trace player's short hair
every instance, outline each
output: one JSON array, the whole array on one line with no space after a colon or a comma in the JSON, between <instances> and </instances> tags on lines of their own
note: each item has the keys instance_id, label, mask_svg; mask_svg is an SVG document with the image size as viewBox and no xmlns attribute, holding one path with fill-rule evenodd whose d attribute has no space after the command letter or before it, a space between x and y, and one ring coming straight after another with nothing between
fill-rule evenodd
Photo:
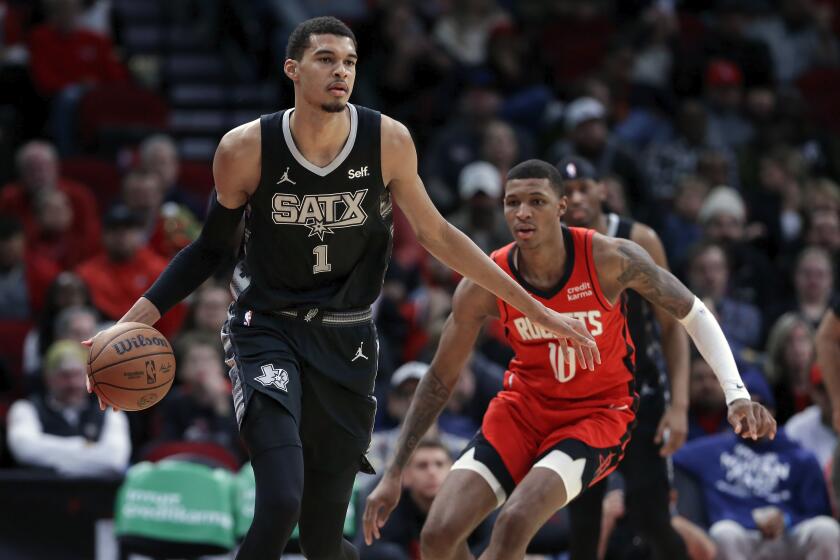
<instances>
[{"instance_id":1,"label":"player's short hair","mask_svg":"<svg viewBox=\"0 0 840 560\"><path fill-rule=\"evenodd\" d=\"M306 20L301 23L294 29L289 38L286 51L286 58L300 61L304 52L310 45L310 35L330 34L350 38L357 47L357 41L355 35L349 27L337 18L330 16L323 16Z\"/></svg>"},{"instance_id":2,"label":"player's short hair","mask_svg":"<svg viewBox=\"0 0 840 560\"><path fill-rule=\"evenodd\" d=\"M547 179L556 193L560 196L564 196L565 191L561 174L555 166L545 161L537 159L529 159L518 164L509 170L506 179L508 181L520 179Z\"/></svg>"}]
</instances>

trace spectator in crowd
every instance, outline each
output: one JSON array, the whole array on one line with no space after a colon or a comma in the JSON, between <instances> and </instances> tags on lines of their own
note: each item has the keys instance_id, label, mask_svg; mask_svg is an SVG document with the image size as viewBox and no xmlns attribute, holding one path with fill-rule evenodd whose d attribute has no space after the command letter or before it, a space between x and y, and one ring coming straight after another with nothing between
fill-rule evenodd
<instances>
[{"instance_id":1,"label":"spectator in crowd","mask_svg":"<svg viewBox=\"0 0 840 560\"><path fill-rule=\"evenodd\" d=\"M87 286L81 278L73 272L66 271L59 273L45 291L43 309L39 315L37 325L28 333L24 342L23 371L28 374L37 375L40 371L41 361L47 350L56 339L55 329L57 316L64 310L73 307L92 307L93 303Z\"/></svg>"},{"instance_id":2,"label":"spectator in crowd","mask_svg":"<svg viewBox=\"0 0 840 560\"><path fill-rule=\"evenodd\" d=\"M433 30L433 36L456 61L463 67L476 67L484 64L487 60L487 46L491 32L495 27L508 21L508 15L500 9L495 0L455 0L450 11L438 20Z\"/></svg>"},{"instance_id":3,"label":"spectator in crowd","mask_svg":"<svg viewBox=\"0 0 840 560\"><path fill-rule=\"evenodd\" d=\"M711 367L698 354L691 358L689 388L688 441L709 435L716 434L726 431L728 425L726 417L727 411L724 393Z\"/></svg>"},{"instance_id":4,"label":"spectator in crowd","mask_svg":"<svg viewBox=\"0 0 840 560\"><path fill-rule=\"evenodd\" d=\"M568 133L568 139L556 144L549 149L550 161L558 161L566 156L579 155L592 162L600 176L614 174L621 178L624 183L628 197L633 203L631 209L638 218L644 221L648 218L645 205L648 200L648 189L641 166L635 155L622 145L611 135L607 121L607 110L601 102L591 97L580 97L568 104L564 113L565 126Z\"/></svg>"},{"instance_id":5,"label":"spectator in crowd","mask_svg":"<svg viewBox=\"0 0 840 560\"><path fill-rule=\"evenodd\" d=\"M729 286L732 297L760 308L773 303L776 290L774 279L776 275L767 257L749 244L746 234L747 213L745 203L739 193L730 187L718 186L712 190L706 198L697 216L703 228L704 239L721 244L726 251L730 265Z\"/></svg>"},{"instance_id":6,"label":"spectator in crowd","mask_svg":"<svg viewBox=\"0 0 840 560\"><path fill-rule=\"evenodd\" d=\"M391 377L390 388L386 401L386 409L389 419L397 424L394 427L374 432L367 456L373 467L377 472L384 468L396 448L397 440L402 422L405 417L417 386L429 367L426 363L413 361L404 364L395 370ZM445 448L450 456L457 456L466 446L468 439L464 437L441 430L439 424L435 424L426 435L439 441Z\"/></svg>"},{"instance_id":7,"label":"spectator in crowd","mask_svg":"<svg viewBox=\"0 0 840 560\"><path fill-rule=\"evenodd\" d=\"M44 396L35 395L15 402L8 413L8 445L16 461L22 466L50 469L63 476L78 477L118 476L128 467L130 448L128 424L125 413L112 410L100 411L97 400L87 393L85 384L88 352L78 341L59 341L50 347L45 359L44 376L46 391Z\"/></svg>"},{"instance_id":8,"label":"spectator in crowd","mask_svg":"<svg viewBox=\"0 0 840 560\"><path fill-rule=\"evenodd\" d=\"M510 168L523 159L517 135L513 127L504 121L497 120L488 123L484 130L482 139L481 152L482 158L496 168L500 177L506 177Z\"/></svg>"},{"instance_id":9,"label":"spectator in crowd","mask_svg":"<svg viewBox=\"0 0 840 560\"><path fill-rule=\"evenodd\" d=\"M167 262L143 244L143 223L141 218L123 205L117 205L110 209L103 218L103 237L104 253L82 263L77 269L77 273L87 284L90 289L94 305L108 319L117 321L149 287L166 266ZM175 333L183 317L184 309L182 305L177 308L176 313L164 316L156 326L163 334L168 336Z\"/></svg>"},{"instance_id":10,"label":"spectator in crowd","mask_svg":"<svg viewBox=\"0 0 840 560\"><path fill-rule=\"evenodd\" d=\"M207 202L192 195L178 183L180 170L180 161L176 144L172 138L164 134L156 134L145 139L141 144L139 149L140 165L143 170L151 171L159 175L163 183L163 201L176 203L187 207L197 218L204 218Z\"/></svg>"},{"instance_id":11,"label":"spectator in crowd","mask_svg":"<svg viewBox=\"0 0 840 560\"><path fill-rule=\"evenodd\" d=\"M652 196L659 201L670 201L676 198L679 184L685 176L694 173L700 154L711 147L708 140L707 127L707 116L703 106L698 100L688 99L681 104L676 120L676 136L673 140L652 145L648 151L645 161L645 170Z\"/></svg>"},{"instance_id":12,"label":"spectator in crowd","mask_svg":"<svg viewBox=\"0 0 840 560\"><path fill-rule=\"evenodd\" d=\"M123 180L122 197L126 206L141 217L144 223L145 240L149 247L159 255L168 260L197 237L201 226L188 208L175 202L164 202L164 190L163 179L155 172L141 169L130 172Z\"/></svg>"},{"instance_id":13,"label":"spectator in crowd","mask_svg":"<svg viewBox=\"0 0 840 560\"><path fill-rule=\"evenodd\" d=\"M41 230L37 216L36 206L39 198L54 190L63 191L69 200L72 212L72 224L65 234L74 237L75 246L85 249L84 257L94 255L100 244L100 220L97 201L87 186L61 177L57 153L52 145L46 142L35 140L25 144L17 151L16 158L18 182L8 184L0 190L0 212L14 215L22 221L27 240L35 240L41 238Z\"/></svg>"},{"instance_id":14,"label":"spectator in crowd","mask_svg":"<svg viewBox=\"0 0 840 560\"><path fill-rule=\"evenodd\" d=\"M63 309L56 315L53 324L51 341L46 345L45 350L55 342L66 340L78 342L89 339L97 333L100 329L99 315L93 308L80 305L74 305ZM43 353L38 351L39 344L38 331L30 331L32 338L28 336L24 343L23 369L25 376L25 382L28 392L38 391L42 392L42 384L43 378L41 370Z\"/></svg>"},{"instance_id":15,"label":"spectator in crowd","mask_svg":"<svg viewBox=\"0 0 840 560\"><path fill-rule=\"evenodd\" d=\"M769 333L767 345L765 371L773 390L777 413L776 418L780 423L785 422L795 413L804 410L810 403L811 387L810 374L815 358L815 333L811 325L795 312L789 312L781 316L775 323Z\"/></svg>"},{"instance_id":16,"label":"spectator in crowd","mask_svg":"<svg viewBox=\"0 0 840 560\"><path fill-rule=\"evenodd\" d=\"M33 29L30 39L31 59L31 68L34 81L40 92L45 95L52 96L57 94L67 87L82 84L88 85L125 80L128 74L116 57L114 47L106 36L80 27L79 20L82 10L81 0L48 0L45 4L47 22Z\"/></svg>"},{"instance_id":17,"label":"spectator in crowd","mask_svg":"<svg viewBox=\"0 0 840 560\"><path fill-rule=\"evenodd\" d=\"M458 190L462 205L461 209L449 219L451 223L466 233L485 253L489 253L510 242L511 238L501 210L502 176L493 164L483 161L468 164L460 173Z\"/></svg>"},{"instance_id":18,"label":"spectator in crowd","mask_svg":"<svg viewBox=\"0 0 840 560\"><path fill-rule=\"evenodd\" d=\"M24 233L20 222L14 218L0 214L0 320L34 320L44 305L44 295L49 285L59 273L57 266L52 262L31 251L25 251Z\"/></svg>"},{"instance_id":19,"label":"spectator in crowd","mask_svg":"<svg viewBox=\"0 0 840 560\"><path fill-rule=\"evenodd\" d=\"M743 71L745 87L768 86L774 83L774 70L770 52L765 43L747 36L746 27L750 18L750 2L742 0L721 0L715 3L716 12L710 20L711 26L704 30L698 43L687 41L679 45L678 50L675 85L678 92L694 92L700 89L699 81L702 77L703 71L709 61L715 59L722 59L731 61Z\"/></svg>"},{"instance_id":20,"label":"spectator in crowd","mask_svg":"<svg viewBox=\"0 0 840 560\"><path fill-rule=\"evenodd\" d=\"M380 529L381 537L370 546L365 546L361 539L358 544L361 560L420 560L420 535L431 505L452 465L452 458L444 444L434 439L425 439L420 441L405 470L403 496L396 508L391 514L387 524ZM485 520L473 533L468 541L472 553L477 557L486 545L489 538L491 524ZM360 536L364 533L357 531Z\"/></svg>"},{"instance_id":21,"label":"spectator in crowd","mask_svg":"<svg viewBox=\"0 0 840 560\"><path fill-rule=\"evenodd\" d=\"M27 239L27 250L40 255L52 261L62 270L70 270L99 251L99 245L85 245L86 240L75 236L72 230L74 218L71 202L67 194L63 191L56 189L41 193L36 197L34 207L35 213L37 237Z\"/></svg>"},{"instance_id":22,"label":"spectator in crowd","mask_svg":"<svg viewBox=\"0 0 840 560\"><path fill-rule=\"evenodd\" d=\"M730 294L730 271L729 260L722 246L713 242L703 242L692 249L687 262L687 284L692 291L705 301L708 308L715 314L730 344L736 353L743 348L758 349L761 341L762 331L762 323L761 312L753 305L733 298Z\"/></svg>"},{"instance_id":23,"label":"spectator in crowd","mask_svg":"<svg viewBox=\"0 0 840 560\"><path fill-rule=\"evenodd\" d=\"M228 310L232 297L228 287L211 279L194 292L190 302L190 306L182 326L183 333L194 331L203 332L215 336L219 334L224 323L227 319Z\"/></svg>"},{"instance_id":24,"label":"spectator in crowd","mask_svg":"<svg viewBox=\"0 0 840 560\"><path fill-rule=\"evenodd\" d=\"M695 172L697 176L713 187L724 185L738 186L740 176L729 152L719 149L706 149L699 154Z\"/></svg>"},{"instance_id":25,"label":"spectator in crowd","mask_svg":"<svg viewBox=\"0 0 840 560\"><path fill-rule=\"evenodd\" d=\"M748 196L751 219L760 229L753 234L753 243L758 245L771 258L783 252L791 250L802 234L803 224L801 208L803 202L799 178L804 174L804 160L798 152L788 147L778 146L763 154L759 159L759 172L757 189Z\"/></svg>"},{"instance_id":26,"label":"spectator in crowd","mask_svg":"<svg viewBox=\"0 0 840 560\"><path fill-rule=\"evenodd\" d=\"M823 470L827 474L833 454L838 442L838 437L832 425L832 408L819 366L815 365L810 370L810 398L814 404L793 415L785 425L785 431L790 439L799 443L802 447L811 451L817 458Z\"/></svg>"},{"instance_id":27,"label":"spectator in crowd","mask_svg":"<svg viewBox=\"0 0 840 560\"><path fill-rule=\"evenodd\" d=\"M785 429L780 429L773 440L765 438L757 441L743 440L733 433L727 432L691 441L674 455L675 465L694 476L701 487L710 524L709 533L716 543L720 560L744 560L758 557L772 559L805 558L840 559L840 526L832 517L827 488L816 456L786 436ZM773 398L770 389L759 375L745 381L753 400L761 402L772 412Z\"/></svg>"},{"instance_id":28,"label":"spectator in crowd","mask_svg":"<svg viewBox=\"0 0 840 560\"><path fill-rule=\"evenodd\" d=\"M646 559L654 556L644 554L648 551L643 543L629 535L622 535L621 530L628 521L624 491L620 488L615 488L607 493L603 500L601 527L601 537L598 550L598 560L603 560L617 555L622 558L627 557L628 549L634 551L628 553L642 555ZM671 525L680 536L685 544L688 560L715 560L717 553L717 548L714 542L703 529L681 515L677 514L671 517Z\"/></svg>"},{"instance_id":29,"label":"spectator in crowd","mask_svg":"<svg viewBox=\"0 0 840 560\"><path fill-rule=\"evenodd\" d=\"M699 223L698 218L703 202L709 191L708 183L693 175L685 175L679 179L676 188L676 193L671 210L666 212L662 222L662 233L661 237L669 260L678 269L683 265L690 248L698 243L702 238L702 229Z\"/></svg>"},{"instance_id":30,"label":"spectator in crowd","mask_svg":"<svg viewBox=\"0 0 840 560\"><path fill-rule=\"evenodd\" d=\"M183 335L175 344L178 375L181 382L155 410L160 428L158 440L166 442L177 441L211 443L222 447L240 462L244 462L245 454L240 441L230 393L230 385L226 378L222 348L217 335L196 332Z\"/></svg>"},{"instance_id":31,"label":"spectator in crowd","mask_svg":"<svg viewBox=\"0 0 840 560\"><path fill-rule=\"evenodd\" d=\"M724 150L734 150L750 141L754 132L752 126L743 114L743 75L741 69L729 60L721 59L716 59L709 61L705 71L705 100L707 115L708 138L711 145Z\"/></svg>"},{"instance_id":32,"label":"spectator in crowd","mask_svg":"<svg viewBox=\"0 0 840 560\"><path fill-rule=\"evenodd\" d=\"M814 246L803 249L797 257L793 270L794 298L784 300L772 308L770 318L775 319L784 312L794 311L812 327L816 329L830 303L834 286L834 271L829 253L822 248Z\"/></svg>"},{"instance_id":33,"label":"spectator in crowd","mask_svg":"<svg viewBox=\"0 0 840 560\"><path fill-rule=\"evenodd\" d=\"M125 81L128 77L127 71L118 60L114 47L108 37L81 27L80 20L82 9L81 0L50 0L45 3L47 22L33 29L30 37L31 71L33 82L43 96L52 100L51 131L59 151L63 154L73 153L76 142L76 128L75 124L77 105L85 92L99 84Z\"/></svg>"},{"instance_id":34,"label":"spectator in crowd","mask_svg":"<svg viewBox=\"0 0 840 560\"><path fill-rule=\"evenodd\" d=\"M450 117L446 125L436 132L430 140L424 156L422 176L432 199L435 204L445 215L455 210L459 201L456 190L461 169L470 162L480 159L480 150L485 128L494 118L500 107L501 99L498 91L489 85L474 81L465 86L458 100L455 114Z\"/></svg>"},{"instance_id":35,"label":"spectator in crowd","mask_svg":"<svg viewBox=\"0 0 840 560\"><path fill-rule=\"evenodd\" d=\"M809 69L822 65L836 65L840 60L840 52L837 40L834 36L831 27L832 12L831 5L813 1L783 0L779 4L779 11L770 13L748 25L747 30L748 35L765 43L770 50L774 65L774 73L778 82L782 84L789 84Z\"/></svg>"},{"instance_id":36,"label":"spectator in crowd","mask_svg":"<svg viewBox=\"0 0 840 560\"><path fill-rule=\"evenodd\" d=\"M816 210L809 214L805 233L804 240L809 246L820 247L826 251L835 265L833 273L835 280L840 277L840 211L836 210Z\"/></svg>"}]
</instances>

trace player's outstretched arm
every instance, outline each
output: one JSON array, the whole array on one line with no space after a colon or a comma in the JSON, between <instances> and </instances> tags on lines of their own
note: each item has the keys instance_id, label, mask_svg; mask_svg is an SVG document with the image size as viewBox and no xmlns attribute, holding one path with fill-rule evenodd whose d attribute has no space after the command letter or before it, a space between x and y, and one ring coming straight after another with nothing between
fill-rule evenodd
<instances>
[{"instance_id":1,"label":"player's outstretched arm","mask_svg":"<svg viewBox=\"0 0 840 560\"><path fill-rule=\"evenodd\" d=\"M147 292L139 298L119 322L138 322L153 326L165 312L195 290L214 273L232 249L236 234L247 200L259 185L261 156L260 120L256 120L229 131L222 139L217 149L213 163L215 193L199 237L175 256ZM82 343L91 346L96 336ZM100 408L105 408L100 398Z\"/></svg>"},{"instance_id":2,"label":"player's outstretched arm","mask_svg":"<svg viewBox=\"0 0 840 560\"><path fill-rule=\"evenodd\" d=\"M631 241L596 235L593 245L602 286L609 285L616 294L625 289L633 289L652 303L663 308L680 321L704 358L714 371L724 391L729 409L728 419L737 434L755 439L766 436L775 437L776 422L764 407L751 401L738 372L732 352L717 321L701 301L672 274L656 265L648 253L637 244Z\"/></svg>"},{"instance_id":3,"label":"player's outstretched arm","mask_svg":"<svg viewBox=\"0 0 840 560\"><path fill-rule=\"evenodd\" d=\"M583 368L591 370L600 359L594 339L582 321L569 318L549 309L528 295L524 289L506 274L465 235L445 220L436 209L429 198L417 171L417 155L410 134L404 125L383 115L382 120L382 164L384 181L408 219L420 243L432 254L442 262L519 310L532 321L557 334L562 342L571 341L576 348Z\"/></svg>"},{"instance_id":4,"label":"player's outstretched arm","mask_svg":"<svg viewBox=\"0 0 840 560\"><path fill-rule=\"evenodd\" d=\"M463 279L456 290L453 301L453 309L446 321L439 344L429 369L419 383L400 431L394 457L390 460L382 479L367 499L363 520L364 537L367 544L380 537L379 531L398 502L402 488L402 473L417 445L437 419L449 399L454 386L469 357L486 318L497 314L494 296L468 279Z\"/></svg>"},{"instance_id":5,"label":"player's outstretched arm","mask_svg":"<svg viewBox=\"0 0 840 560\"><path fill-rule=\"evenodd\" d=\"M833 423L835 430L840 430L840 317L832 310L828 310L822 320L817 332L816 343L817 361L832 404L833 411Z\"/></svg>"}]
</instances>

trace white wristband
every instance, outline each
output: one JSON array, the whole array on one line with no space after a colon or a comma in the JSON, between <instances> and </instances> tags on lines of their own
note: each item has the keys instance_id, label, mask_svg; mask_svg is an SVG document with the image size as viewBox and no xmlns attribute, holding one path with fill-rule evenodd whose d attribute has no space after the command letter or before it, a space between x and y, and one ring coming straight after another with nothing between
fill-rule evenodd
<instances>
[{"instance_id":1,"label":"white wristband","mask_svg":"<svg viewBox=\"0 0 840 560\"><path fill-rule=\"evenodd\" d=\"M744 385L740 376L730 347L717 321L699 298L695 297L693 305L688 314L680 321L694 342L701 355L713 370L724 392L727 405L737 399L743 398L750 399L750 395Z\"/></svg>"}]
</instances>

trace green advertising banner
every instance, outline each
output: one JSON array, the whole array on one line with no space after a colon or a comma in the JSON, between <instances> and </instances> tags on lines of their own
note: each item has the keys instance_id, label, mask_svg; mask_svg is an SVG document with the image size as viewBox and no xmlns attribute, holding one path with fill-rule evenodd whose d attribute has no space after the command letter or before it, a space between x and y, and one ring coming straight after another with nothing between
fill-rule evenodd
<instances>
[{"instance_id":1,"label":"green advertising banner","mask_svg":"<svg viewBox=\"0 0 840 560\"><path fill-rule=\"evenodd\" d=\"M234 526L234 502L235 493L233 475L222 469L213 469L203 465L179 461L164 461L157 463L140 463L129 469L124 482L117 495L115 522L117 536L134 536L176 542L214 545L230 549L235 545Z\"/></svg>"}]
</instances>

